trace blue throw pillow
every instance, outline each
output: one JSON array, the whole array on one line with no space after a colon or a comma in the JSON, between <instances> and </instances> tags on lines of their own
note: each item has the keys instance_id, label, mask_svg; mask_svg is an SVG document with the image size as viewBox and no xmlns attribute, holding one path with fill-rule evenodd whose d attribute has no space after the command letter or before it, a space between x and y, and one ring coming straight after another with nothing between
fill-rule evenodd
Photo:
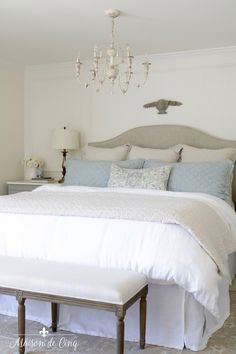
<instances>
[{"instance_id":1,"label":"blue throw pillow","mask_svg":"<svg viewBox=\"0 0 236 354\"><path fill-rule=\"evenodd\" d=\"M97 161L86 160L72 159L66 161L66 174L65 178L64 185L76 185L80 186L101 187L106 187L110 176L111 165L114 164L124 168L139 169L143 167L144 161L143 159L138 160L114 161Z\"/></svg>"},{"instance_id":2,"label":"blue throw pillow","mask_svg":"<svg viewBox=\"0 0 236 354\"><path fill-rule=\"evenodd\" d=\"M167 188L169 191L186 192L206 193L220 198L224 200L232 206L233 205L232 198L232 183L234 162L230 160L223 160L225 161L194 163L176 163L170 164L172 168L169 179ZM144 164L144 168L167 165L164 163L159 160L145 160Z\"/></svg>"}]
</instances>

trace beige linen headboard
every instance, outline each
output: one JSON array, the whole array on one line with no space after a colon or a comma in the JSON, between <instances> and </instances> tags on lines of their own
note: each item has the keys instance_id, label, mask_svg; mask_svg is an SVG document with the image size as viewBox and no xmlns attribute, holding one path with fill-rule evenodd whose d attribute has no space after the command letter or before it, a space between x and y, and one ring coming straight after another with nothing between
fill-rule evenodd
<instances>
[{"instance_id":1,"label":"beige linen headboard","mask_svg":"<svg viewBox=\"0 0 236 354\"><path fill-rule=\"evenodd\" d=\"M236 148L236 141L226 140L215 137L201 131L197 129L185 126L175 125L155 125L151 126L144 126L135 128L124 132L118 136L108 140L100 142L93 142L88 145L99 147L114 147L125 144L137 145L137 146L153 148L167 148L181 143L200 148L205 148L214 149L231 147ZM236 169L234 170L233 189L233 201L236 206Z\"/></svg>"}]
</instances>

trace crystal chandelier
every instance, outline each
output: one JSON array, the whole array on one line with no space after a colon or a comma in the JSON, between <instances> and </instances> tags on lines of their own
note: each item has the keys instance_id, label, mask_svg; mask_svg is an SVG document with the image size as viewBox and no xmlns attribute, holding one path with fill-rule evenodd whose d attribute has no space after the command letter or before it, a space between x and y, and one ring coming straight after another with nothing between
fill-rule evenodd
<instances>
[{"instance_id":1,"label":"crystal chandelier","mask_svg":"<svg viewBox=\"0 0 236 354\"><path fill-rule=\"evenodd\" d=\"M94 86L97 92L99 92L102 86L107 79L110 81L112 89L111 88L111 93L113 93L115 83L118 82L121 91L124 95L127 92L134 75L133 68L133 62L134 56L132 56L129 45L124 48L121 47L116 43L114 30L115 24L115 19L120 15L120 11L116 9L111 9L104 12L111 20L111 42L106 48L98 48L95 44L94 48L89 80L85 84L86 88L92 85ZM138 88L144 85L148 79L149 68L151 64L147 58L142 64L143 70L143 81L133 84ZM76 62L76 76L80 79L82 63L78 55Z\"/></svg>"}]
</instances>

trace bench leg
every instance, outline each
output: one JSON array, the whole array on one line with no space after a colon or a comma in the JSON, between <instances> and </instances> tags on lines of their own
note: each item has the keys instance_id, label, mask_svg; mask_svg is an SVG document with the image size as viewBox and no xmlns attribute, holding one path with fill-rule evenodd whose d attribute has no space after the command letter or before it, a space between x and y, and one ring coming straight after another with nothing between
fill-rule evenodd
<instances>
[{"instance_id":1,"label":"bench leg","mask_svg":"<svg viewBox=\"0 0 236 354\"><path fill-rule=\"evenodd\" d=\"M57 332L58 315L58 305L55 303L51 303L51 310L52 322L51 326L52 330L52 332Z\"/></svg>"},{"instance_id":2,"label":"bench leg","mask_svg":"<svg viewBox=\"0 0 236 354\"><path fill-rule=\"evenodd\" d=\"M123 354L124 352L124 316L117 314L117 354Z\"/></svg>"},{"instance_id":3,"label":"bench leg","mask_svg":"<svg viewBox=\"0 0 236 354\"><path fill-rule=\"evenodd\" d=\"M23 298L19 298L18 301L18 326L19 344L19 354L24 354L25 352L25 299Z\"/></svg>"},{"instance_id":4,"label":"bench leg","mask_svg":"<svg viewBox=\"0 0 236 354\"><path fill-rule=\"evenodd\" d=\"M145 295L141 297L140 302L140 349L144 349L145 347L146 328L146 311L147 307L146 296L148 295Z\"/></svg>"}]
</instances>

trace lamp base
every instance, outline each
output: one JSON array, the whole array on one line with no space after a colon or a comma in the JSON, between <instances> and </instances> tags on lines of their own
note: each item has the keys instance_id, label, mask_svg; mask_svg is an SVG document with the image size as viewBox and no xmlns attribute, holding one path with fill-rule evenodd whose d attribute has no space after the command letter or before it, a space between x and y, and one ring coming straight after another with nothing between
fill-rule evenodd
<instances>
[{"instance_id":1,"label":"lamp base","mask_svg":"<svg viewBox=\"0 0 236 354\"><path fill-rule=\"evenodd\" d=\"M58 180L59 185L60 184L64 183L64 177L63 175L60 180Z\"/></svg>"},{"instance_id":2,"label":"lamp base","mask_svg":"<svg viewBox=\"0 0 236 354\"><path fill-rule=\"evenodd\" d=\"M61 184L64 183L64 179L66 174L66 169L65 164L66 160L66 156L68 152L66 149L63 149L62 152L63 157L62 162L62 176L60 180L57 182Z\"/></svg>"}]
</instances>

